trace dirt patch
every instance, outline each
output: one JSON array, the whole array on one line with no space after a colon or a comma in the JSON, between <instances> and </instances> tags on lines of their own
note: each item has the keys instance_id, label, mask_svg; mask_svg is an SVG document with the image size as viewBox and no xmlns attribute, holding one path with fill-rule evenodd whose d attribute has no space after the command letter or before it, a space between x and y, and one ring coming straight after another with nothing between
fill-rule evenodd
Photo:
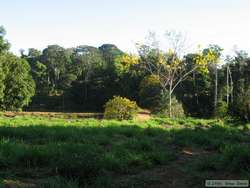
<instances>
[{"instance_id":1,"label":"dirt patch","mask_svg":"<svg viewBox=\"0 0 250 188\"><path fill-rule=\"evenodd\" d=\"M103 117L103 113L72 113L54 112L3 112L3 115L6 117L12 118L16 116L30 116L47 117L64 118L70 118L68 119L79 118L97 118L99 119Z\"/></svg>"},{"instance_id":2,"label":"dirt patch","mask_svg":"<svg viewBox=\"0 0 250 188\"><path fill-rule=\"evenodd\" d=\"M98 119L102 119L103 117L103 113L72 113L54 112L12 112L6 111L8 112L3 112L2 115L9 118L13 118L16 116L34 116L41 117L56 118L75 119L94 118ZM144 110L140 112L139 113L135 119L141 122L149 120L151 118L151 114L150 111L146 110Z\"/></svg>"},{"instance_id":3,"label":"dirt patch","mask_svg":"<svg viewBox=\"0 0 250 188\"><path fill-rule=\"evenodd\" d=\"M187 178L186 173L179 167L181 166L188 162L191 158L186 158L180 157L175 161L174 161L168 165L165 165L159 166L153 169L147 170L144 171L137 174L125 176L118 180L119 181L119 185L126 185L123 187L137 187L158 188L182 188L186 187L185 182Z\"/></svg>"},{"instance_id":4,"label":"dirt patch","mask_svg":"<svg viewBox=\"0 0 250 188\"><path fill-rule=\"evenodd\" d=\"M237 174L233 174L229 172L225 171L221 172L221 171L212 172L214 171L200 172L195 169L186 168L190 164L194 164L199 157L205 156L213 154L212 152L204 150L198 148L194 148L190 147L191 148L179 148L178 157L175 161L173 161L167 165L162 165L155 168L143 171L136 174L123 176L118 179L118 185L125 185L123 187L134 187L157 188L173 188L204 187L205 183L205 179L240 179L240 176Z\"/></svg>"},{"instance_id":5,"label":"dirt patch","mask_svg":"<svg viewBox=\"0 0 250 188\"><path fill-rule=\"evenodd\" d=\"M183 154L191 156L189 155L194 156L200 155L209 154L209 152L205 150L194 148L183 148L182 151Z\"/></svg>"},{"instance_id":6,"label":"dirt patch","mask_svg":"<svg viewBox=\"0 0 250 188\"><path fill-rule=\"evenodd\" d=\"M141 122L149 120L151 117L151 112L147 110L144 110L140 112L139 113L136 118L137 121L141 121Z\"/></svg>"},{"instance_id":7,"label":"dirt patch","mask_svg":"<svg viewBox=\"0 0 250 188\"><path fill-rule=\"evenodd\" d=\"M21 187L25 188L23 187L28 188L33 188L37 187L34 183L25 181L13 180L3 180L3 183L6 188L16 188Z\"/></svg>"}]
</instances>

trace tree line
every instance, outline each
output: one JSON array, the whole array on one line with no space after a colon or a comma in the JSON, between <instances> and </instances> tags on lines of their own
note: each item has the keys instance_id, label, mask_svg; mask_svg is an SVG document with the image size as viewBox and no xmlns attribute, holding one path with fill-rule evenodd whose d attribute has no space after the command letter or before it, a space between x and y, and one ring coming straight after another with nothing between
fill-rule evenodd
<instances>
[{"instance_id":1,"label":"tree line","mask_svg":"<svg viewBox=\"0 0 250 188\"><path fill-rule=\"evenodd\" d=\"M9 50L9 44L4 37L5 31L1 26L0 35L0 101L2 110L7 110L60 111L76 112L87 111L103 111L104 104L114 96L121 96L137 102L140 107L149 109L154 113L166 114L173 117L184 114L189 116L202 117L223 116L232 115L246 120L250 120L250 58L245 51L236 51L233 55L222 58L223 49L217 45L210 45L204 49L199 49L193 53L187 53L183 55L183 42L179 34L173 33L168 33L169 49L165 51L161 49L154 37L142 44L137 44L138 54L125 53L113 44L105 44L97 48L92 46L83 45L73 48L64 48L58 45L51 45L41 51L30 47L27 52L21 50L21 57L14 56Z\"/></svg>"}]
</instances>

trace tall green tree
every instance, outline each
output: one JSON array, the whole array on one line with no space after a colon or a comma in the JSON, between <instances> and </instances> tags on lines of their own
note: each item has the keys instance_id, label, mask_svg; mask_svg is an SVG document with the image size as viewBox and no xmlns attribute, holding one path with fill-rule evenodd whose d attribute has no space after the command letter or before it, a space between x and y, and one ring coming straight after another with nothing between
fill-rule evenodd
<instances>
[{"instance_id":1,"label":"tall green tree","mask_svg":"<svg viewBox=\"0 0 250 188\"><path fill-rule=\"evenodd\" d=\"M94 74L101 69L104 64L104 60L101 53L100 53L99 49L90 46L82 45L83 46L79 46L74 50L73 57L73 65L76 72L77 80L77 81L83 85L82 94L83 104L87 102L88 96L88 88Z\"/></svg>"},{"instance_id":2,"label":"tall green tree","mask_svg":"<svg viewBox=\"0 0 250 188\"><path fill-rule=\"evenodd\" d=\"M57 45L51 45L44 49L41 56L41 61L47 68L47 82L48 86L50 89L50 93L54 93L53 92L57 93L61 88L61 81L63 77L67 72L67 68L71 62L71 52L64 49L64 48Z\"/></svg>"},{"instance_id":3,"label":"tall green tree","mask_svg":"<svg viewBox=\"0 0 250 188\"><path fill-rule=\"evenodd\" d=\"M28 105L31 100L31 97L34 95L35 91L35 84L30 74L30 67L26 60L15 56L15 55L8 53L5 54L5 55L1 57L0 62L2 68L3 68L5 75L3 81L4 88L3 89L3 98L1 102L1 105L2 109L7 110L21 110L23 107Z\"/></svg>"},{"instance_id":4,"label":"tall green tree","mask_svg":"<svg viewBox=\"0 0 250 188\"><path fill-rule=\"evenodd\" d=\"M5 59L4 54L4 53L8 51L9 47L9 43L4 39L4 37L6 33L6 32L3 26L0 26L0 100L1 104L3 102L4 94L5 85L4 84L5 74L6 76L5 72L4 68L5 68L3 63Z\"/></svg>"},{"instance_id":5,"label":"tall green tree","mask_svg":"<svg viewBox=\"0 0 250 188\"><path fill-rule=\"evenodd\" d=\"M223 50L220 46L216 45L209 45L209 48L203 50L203 54L207 55L207 54L211 53L213 54L213 58L210 59L211 62L210 67L214 73L215 76L214 81L214 112L216 113L218 101L218 67L220 63L220 58Z\"/></svg>"},{"instance_id":6,"label":"tall green tree","mask_svg":"<svg viewBox=\"0 0 250 188\"><path fill-rule=\"evenodd\" d=\"M230 110L232 114L244 120L250 121L250 58L246 52L242 51L236 51L234 57L228 58L228 62L227 63L232 75L232 81L233 85L231 86L233 90L231 97Z\"/></svg>"},{"instance_id":7,"label":"tall green tree","mask_svg":"<svg viewBox=\"0 0 250 188\"><path fill-rule=\"evenodd\" d=\"M6 32L3 26L0 26L0 54L8 51L10 46L10 45L6 39L4 37L6 33Z\"/></svg>"},{"instance_id":8,"label":"tall green tree","mask_svg":"<svg viewBox=\"0 0 250 188\"><path fill-rule=\"evenodd\" d=\"M47 76L48 78L47 71L47 67L45 64L41 63L41 55L42 55L41 51L38 50L33 48L29 48L28 50L28 54L23 56L28 62L30 66L31 70L30 71L33 78L35 82L36 86L36 95L44 95L48 94L49 88L48 89Z\"/></svg>"},{"instance_id":9,"label":"tall green tree","mask_svg":"<svg viewBox=\"0 0 250 188\"><path fill-rule=\"evenodd\" d=\"M197 117L209 117L212 115L213 111L213 80L210 72L201 72L197 70L191 73L193 74L189 74L185 80L176 88L176 90L175 94L177 97L183 104L186 114ZM184 59L185 67L187 70L191 70L195 64L196 58L200 55L195 53L193 54L189 54L185 55Z\"/></svg>"}]
</instances>

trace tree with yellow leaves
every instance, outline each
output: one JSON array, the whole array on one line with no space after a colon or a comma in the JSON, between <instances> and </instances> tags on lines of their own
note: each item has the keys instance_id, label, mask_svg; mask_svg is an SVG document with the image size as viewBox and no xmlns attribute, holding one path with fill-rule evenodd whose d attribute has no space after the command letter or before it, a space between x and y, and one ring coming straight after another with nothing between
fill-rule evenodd
<instances>
[{"instance_id":1,"label":"tree with yellow leaves","mask_svg":"<svg viewBox=\"0 0 250 188\"><path fill-rule=\"evenodd\" d=\"M195 71L200 71L204 73L208 73L208 64L213 62L217 62L218 57L213 50L209 48L206 53L198 52L196 57L195 62L191 69L187 69L185 62L181 56L185 40L181 38L180 33L174 33L168 32L167 36L170 42L170 46L171 46L167 52L160 50L158 46L152 45L148 45L142 44L138 45L138 51L140 58L140 63L144 69L146 69L148 73L155 75L159 77L160 83L164 93L168 93L169 97L169 116L172 117L172 109L171 111L172 103L172 95L176 87L183 81L192 73ZM150 44L158 44L157 42L153 42ZM155 38L152 39L155 40Z\"/></svg>"},{"instance_id":2,"label":"tree with yellow leaves","mask_svg":"<svg viewBox=\"0 0 250 188\"><path fill-rule=\"evenodd\" d=\"M119 72L120 73L125 73L130 71L131 67L138 64L139 62L139 57L137 55L129 54L125 54L118 56L115 60L115 64L116 68Z\"/></svg>"},{"instance_id":3,"label":"tree with yellow leaves","mask_svg":"<svg viewBox=\"0 0 250 188\"><path fill-rule=\"evenodd\" d=\"M217 109L218 97L218 66L220 63L220 61L221 51L224 50L217 45L209 45L209 48L203 50L203 54L209 58L209 62L212 63L213 66L212 67L214 71L215 76L214 85L214 113L215 113Z\"/></svg>"}]
</instances>

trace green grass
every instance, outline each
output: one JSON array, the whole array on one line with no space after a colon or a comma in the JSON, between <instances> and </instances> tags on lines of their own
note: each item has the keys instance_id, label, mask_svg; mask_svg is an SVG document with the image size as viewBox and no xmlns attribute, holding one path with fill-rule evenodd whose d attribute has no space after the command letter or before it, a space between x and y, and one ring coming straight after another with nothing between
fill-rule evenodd
<instances>
[{"instance_id":1,"label":"green grass","mask_svg":"<svg viewBox=\"0 0 250 188\"><path fill-rule=\"evenodd\" d=\"M202 187L205 179L230 177L237 178L250 179L250 135L249 126L237 123L218 120L209 120L188 118L172 119L155 117L145 122L86 119L73 119L27 116L18 116L9 118L0 115L0 182L1 186L13 184L20 187L128 187L168 186L167 182L178 180L178 187ZM194 150L194 154L186 155L183 150Z\"/></svg>"}]
</instances>

